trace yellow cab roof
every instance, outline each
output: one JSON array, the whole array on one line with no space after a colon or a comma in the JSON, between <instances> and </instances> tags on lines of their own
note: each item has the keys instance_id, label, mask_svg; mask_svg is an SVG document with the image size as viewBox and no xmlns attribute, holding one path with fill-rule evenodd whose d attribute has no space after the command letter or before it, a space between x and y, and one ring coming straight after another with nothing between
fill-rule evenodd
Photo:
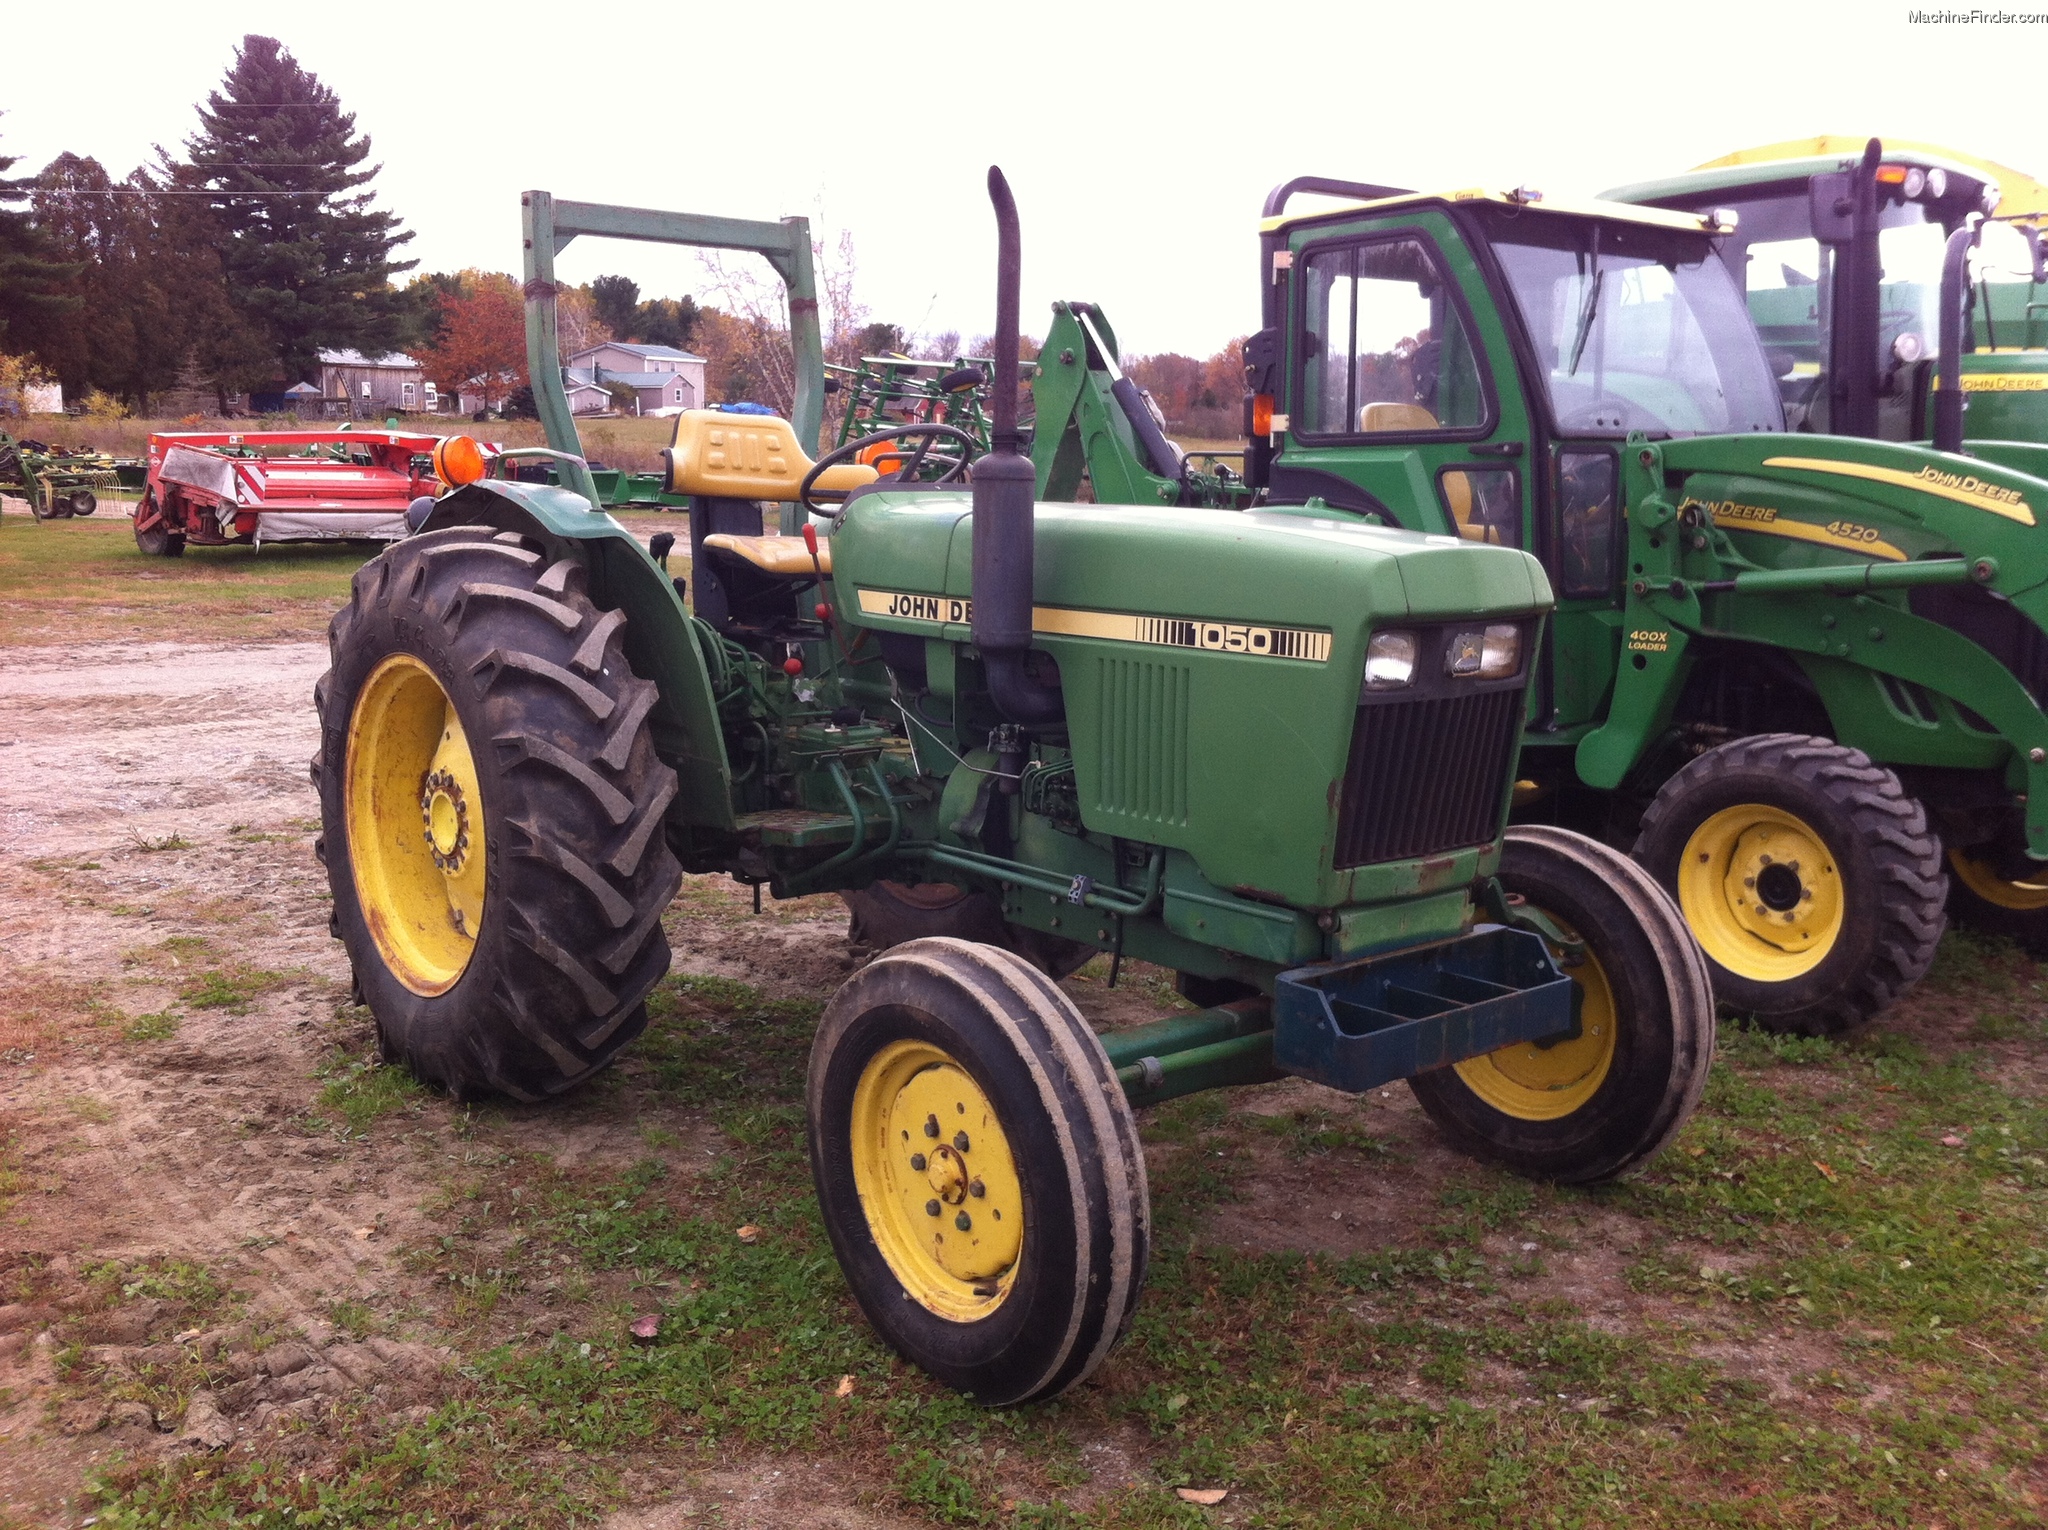
<instances>
[{"instance_id":1,"label":"yellow cab roof","mask_svg":"<svg viewBox=\"0 0 2048 1530\"><path fill-rule=\"evenodd\" d=\"M1481 202L1573 216L1587 217L1697 233L1716 231L1700 214L1591 199L1568 199L1534 198L1483 188L1469 188L1445 192L1406 192L1370 200L1339 200L1323 206L1284 213L1261 221L1260 232L1275 233L1297 224L1365 212L1376 213L1429 202L1465 204Z\"/></svg>"},{"instance_id":2,"label":"yellow cab roof","mask_svg":"<svg viewBox=\"0 0 2048 1530\"><path fill-rule=\"evenodd\" d=\"M1994 215L2000 218L2048 217L2048 186L2024 172L1966 152L1920 141L1880 137L1885 150L1931 155L1980 172L2000 188L2001 201ZM1693 168L1702 170L1826 156L1860 157L1868 138L1839 135L1818 135L1736 151Z\"/></svg>"}]
</instances>

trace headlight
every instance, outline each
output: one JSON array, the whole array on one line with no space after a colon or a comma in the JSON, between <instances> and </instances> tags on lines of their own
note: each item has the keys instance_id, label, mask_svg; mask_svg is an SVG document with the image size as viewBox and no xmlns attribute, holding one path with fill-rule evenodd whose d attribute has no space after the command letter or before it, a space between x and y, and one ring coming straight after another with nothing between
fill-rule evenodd
<instances>
[{"instance_id":1,"label":"headlight","mask_svg":"<svg viewBox=\"0 0 2048 1530\"><path fill-rule=\"evenodd\" d=\"M1519 669L1520 629L1513 624L1500 624L1479 630L1456 633L1446 654L1446 671L1454 677L1494 680L1512 677Z\"/></svg>"},{"instance_id":2,"label":"headlight","mask_svg":"<svg viewBox=\"0 0 2048 1530\"><path fill-rule=\"evenodd\" d=\"M1385 690L1408 685L1413 677L1419 641L1414 633L1403 631L1383 631L1374 634L1369 641L1365 670L1365 687L1369 690Z\"/></svg>"}]
</instances>

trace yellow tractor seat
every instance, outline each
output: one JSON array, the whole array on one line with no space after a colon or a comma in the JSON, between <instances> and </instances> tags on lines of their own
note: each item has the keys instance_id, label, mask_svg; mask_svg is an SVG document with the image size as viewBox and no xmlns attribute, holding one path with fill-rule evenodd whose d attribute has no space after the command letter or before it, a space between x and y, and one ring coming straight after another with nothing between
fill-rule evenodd
<instances>
[{"instance_id":1,"label":"yellow tractor seat","mask_svg":"<svg viewBox=\"0 0 2048 1530\"><path fill-rule=\"evenodd\" d=\"M710 410L690 410L677 415L671 445L666 451L665 490L671 493L703 497L780 501L796 501L800 483L813 466L788 421L775 416L734 414ZM878 478L875 467L849 463L829 469L814 487L820 491L844 493Z\"/></svg>"},{"instance_id":2,"label":"yellow tractor seat","mask_svg":"<svg viewBox=\"0 0 2048 1530\"><path fill-rule=\"evenodd\" d=\"M1419 432L1439 429L1439 422L1429 409L1418 404L1395 402L1370 402L1361 407L1359 428L1361 432Z\"/></svg>"},{"instance_id":3,"label":"yellow tractor seat","mask_svg":"<svg viewBox=\"0 0 2048 1530\"><path fill-rule=\"evenodd\" d=\"M704 538L703 546L707 549L737 557L770 575L814 577L820 569L829 576L832 569L831 541L820 538L816 564L801 537L748 536L716 532Z\"/></svg>"}]
</instances>

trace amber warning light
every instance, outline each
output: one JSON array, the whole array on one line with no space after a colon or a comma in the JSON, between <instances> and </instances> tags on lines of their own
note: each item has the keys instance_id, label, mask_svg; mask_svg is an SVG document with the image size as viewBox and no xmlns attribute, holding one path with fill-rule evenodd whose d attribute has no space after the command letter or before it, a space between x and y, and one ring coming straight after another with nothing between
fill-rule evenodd
<instances>
[{"instance_id":1,"label":"amber warning light","mask_svg":"<svg viewBox=\"0 0 2048 1530\"><path fill-rule=\"evenodd\" d=\"M488 464L483 448L474 439L464 436L443 439L433 448L432 465L434 476L453 489L481 480L486 475Z\"/></svg>"}]
</instances>

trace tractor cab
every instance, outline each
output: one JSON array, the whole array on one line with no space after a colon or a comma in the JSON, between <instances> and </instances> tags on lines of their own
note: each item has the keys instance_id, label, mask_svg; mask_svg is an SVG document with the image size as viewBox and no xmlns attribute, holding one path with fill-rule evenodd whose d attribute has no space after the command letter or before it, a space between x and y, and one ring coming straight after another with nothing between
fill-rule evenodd
<instances>
[{"instance_id":1,"label":"tractor cab","mask_svg":"<svg viewBox=\"0 0 2048 1530\"><path fill-rule=\"evenodd\" d=\"M1681 175L1623 186L1603 194L1614 200L1698 213L1725 207L1736 221L1718 248L1743 290L1780 386L1790 430L1909 441L1933 435L1931 398L1943 336L1938 307L1944 262L1951 237L1982 218L2030 226L2048 215L2048 188L2021 172L1948 149L1890 141L1824 137L1740 151ZM1984 439L2048 439L2048 414L2037 419L2048 380L2048 308L2023 269L1982 281L1971 295L1971 322L1957 335L1963 388L1970 398L1966 435Z\"/></svg>"},{"instance_id":2,"label":"tractor cab","mask_svg":"<svg viewBox=\"0 0 2048 1530\"><path fill-rule=\"evenodd\" d=\"M1780 394L1737 287L1715 249L1727 228L1713 217L1613 205L1555 206L1529 191L1392 194L1293 215L1271 209L1263 228L1267 326L1250 347L1256 398L1252 463L1272 502L1318 502L1398 525L1532 551L1544 564L1560 603L1553 640L1558 650L1531 693L1531 726L1564 742L1594 721L1618 653L1624 532L1618 456L1625 441L1783 430Z\"/></svg>"}]
</instances>

